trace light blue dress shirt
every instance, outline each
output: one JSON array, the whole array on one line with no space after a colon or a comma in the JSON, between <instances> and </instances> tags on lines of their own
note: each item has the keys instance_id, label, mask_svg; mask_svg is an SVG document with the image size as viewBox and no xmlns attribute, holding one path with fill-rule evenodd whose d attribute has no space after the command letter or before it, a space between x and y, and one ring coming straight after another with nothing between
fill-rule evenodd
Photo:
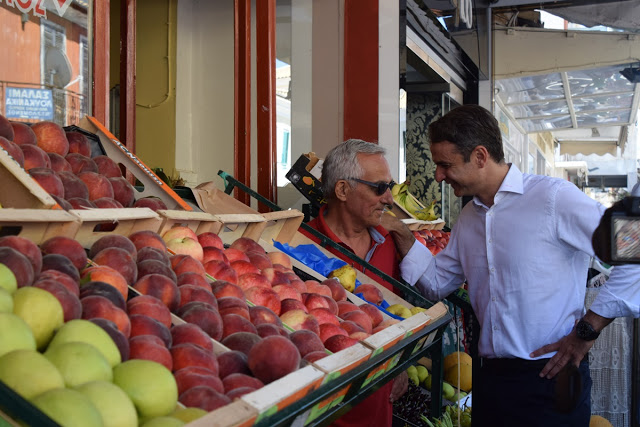
<instances>
[{"instance_id":1,"label":"light blue dress shirt","mask_svg":"<svg viewBox=\"0 0 640 427\"><path fill-rule=\"evenodd\" d=\"M512 164L494 199L494 204L489 208L476 198L464 207L452 232L448 246L434 258L423 244L416 242L400 265L402 277L432 301L441 300L467 280L471 304L482 327L479 342L479 354L484 357L515 357L530 359L529 354L544 345L552 343L567 335L585 311L584 303L589 262L594 253L590 238L598 225L605 208L582 192L572 183L561 179L523 173ZM590 309L597 314L609 318L640 315L640 266L616 266Z\"/></svg>"}]
</instances>

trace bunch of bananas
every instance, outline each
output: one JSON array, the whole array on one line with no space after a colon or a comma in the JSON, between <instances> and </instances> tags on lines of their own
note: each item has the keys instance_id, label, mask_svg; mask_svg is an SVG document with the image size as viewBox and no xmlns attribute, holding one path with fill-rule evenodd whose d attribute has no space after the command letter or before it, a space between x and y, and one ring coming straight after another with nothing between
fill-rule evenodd
<instances>
[{"instance_id":1,"label":"bunch of bananas","mask_svg":"<svg viewBox=\"0 0 640 427\"><path fill-rule=\"evenodd\" d=\"M435 213L435 208L436 200L433 200L429 206L423 207L413 195L408 191L410 182L406 181L401 184L396 184L392 189L392 195L396 203L407 211L410 215L419 220L433 221L439 217Z\"/></svg>"}]
</instances>

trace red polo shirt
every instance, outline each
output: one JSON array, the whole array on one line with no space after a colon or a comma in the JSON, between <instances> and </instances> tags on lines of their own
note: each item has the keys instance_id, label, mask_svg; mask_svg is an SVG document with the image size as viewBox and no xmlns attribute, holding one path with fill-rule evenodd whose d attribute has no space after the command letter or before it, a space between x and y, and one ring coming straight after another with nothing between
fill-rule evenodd
<instances>
[{"instance_id":1,"label":"red polo shirt","mask_svg":"<svg viewBox=\"0 0 640 427\"><path fill-rule=\"evenodd\" d=\"M393 407L389 400L393 382L392 379L332 424L337 427L347 426L352 427L392 426ZM370 248L364 260L394 278L400 278L399 259L394 242L388 231L381 226L369 229L372 239ZM320 210L317 218L307 224L352 252L351 248L339 239L327 225L324 216L327 206L323 205ZM331 247L325 247L334 255L350 264L390 290L394 290L392 286L384 281L376 275L357 264L338 251ZM301 228L302 233L315 242L320 243L317 239Z\"/></svg>"}]
</instances>

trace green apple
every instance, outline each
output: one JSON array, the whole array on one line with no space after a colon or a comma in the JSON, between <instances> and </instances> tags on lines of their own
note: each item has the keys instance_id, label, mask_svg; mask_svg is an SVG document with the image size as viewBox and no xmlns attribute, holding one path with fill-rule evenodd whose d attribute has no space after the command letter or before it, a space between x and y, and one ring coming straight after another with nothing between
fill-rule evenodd
<instances>
[{"instance_id":1,"label":"green apple","mask_svg":"<svg viewBox=\"0 0 640 427\"><path fill-rule=\"evenodd\" d=\"M121 362L121 356L118 348L107 332L97 325L87 320L81 319L75 319L67 322L58 330L49 345L49 348L68 342L72 342L76 341L90 344L97 348L105 357L112 368Z\"/></svg>"},{"instance_id":2,"label":"green apple","mask_svg":"<svg viewBox=\"0 0 640 427\"><path fill-rule=\"evenodd\" d=\"M45 348L53 336L55 330L62 326L64 321L63 309L57 298L43 289L27 286L16 290L13 294L14 307L13 312L20 317L28 324L32 331L36 340L37 348L41 350Z\"/></svg>"},{"instance_id":3,"label":"green apple","mask_svg":"<svg viewBox=\"0 0 640 427\"><path fill-rule=\"evenodd\" d=\"M0 287L12 294L17 290L17 281L15 276L13 272L4 264L0 264Z\"/></svg>"},{"instance_id":4,"label":"green apple","mask_svg":"<svg viewBox=\"0 0 640 427\"><path fill-rule=\"evenodd\" d=\"M142 424L141 423L141 427L179 427L184 426L185 422L176 418L171 417L167 416L163 416L159 417L152 418Z\"/></svg>"},{"instance_id":5,"label":"green apple","mask_svg":"<svg viewBox=\"0 0 640 427\"><path fill-rule=\"evenodd\" d=\"M159 363L147 360L137 359L132 359L113 367L113 382L127 393L133 402L141 418L150 418L164 416L173 412L177 404L178 392L176 382L171 372L164 366Z\"/></svg>"},{"instance_id":6,"label":"green apple","mask_svg":"<svg viewBox=\"0 0 640 427\"><path fill-rule=\"evenodd\" d=\"M446 382L442 382L442 389L443 397L448 400L452 401L453 400L455 395L455 391L454 387L450 384Z\"/></svg>"},{"instance_id":7,"label":"green apple","mask_svg":"<svg viewBox=\"0 0 640 427\"><path fill-rule=\"evenodd\" d=\"M36 350L36 341L30 328L23 319L12 313L0 313L0 356L17 349L23 349Z\"/></svg>"},{"instance_id":8,"label":"green apple","mask_svg":"<svg viewBox=\"0 0 640 427\"><path fill-rule=\"evenodd\" d=\"M432 375L429 375L424 381L424 383L423 383L426 389L431 390L432 386Z\"/></svg>"},{"instance_id":9,"label":"green apple","mask_svg":"<svg viewBox=\"0 0 640 427\"><path fill-rule=\"evenodd\" d=\"M420 383L424 383L424 382L429 375L428 369L425 366L421 365L416 365L418 377Z\"/></svg>"},{"instance_id":10,"label":"green apple","mask_svg":"<svg viewBox=\"0 0 640 427\"><path fill-rule=\"evenodd\" d=\"M35 396L49 390L64 387L64 381L62 376L54 365L45 357L35 350L23 349L19 349L7 353L0 357L0 381L4 382L5 384L26 399L30 399Z\"/></svg>"},{"instance_id":11,"label":"green apple","mask_svg":"<svg viewBox=\"0 0 640 427\"><path fill-rule=\"evenodd\" d=\"M11 293L3 288L1 286L0 288L0 313L12 313L13 311L13 299Z\"/></svg>"},{"instance_id":12,"label":"green apple","mask_svg":"<svg viewBox=\"0 0 640 427\"><path fill-rule=\"evenodd\" d=\"M122 389L110 382L104 381L92 381L74 388L89 398L100 413L102 418L104 427L138 427L138 417L132 401Z\"/></svg>"},{"instance_id":13,"label":"green apple","mask_svg":"<svg viewBox=\"0 0 640 427\"><path fill-rule=\"evenodd\" d=\"M77 427L102 426L102 419L100 414L88 397L76 390L65 388L60 388L47 391L36 396L30 401L53 420L63 427Z\"/></svg>"},{"instance_id":14,"label":"green apple","mask_svg":"<svg viewBox=\"0 0 640 427\"><path fill-rule=\"evenodd\" d=\"M87 382L100 380L111 381L113 377L111 366L105 357L97 348L90 344L83 342L67 342L50 347L44 354L58 369L63 376L66 387L75 387Z\"/></svg>"},{"instance_id":15,"label":"green apple","mask_svg":"<svg viewBox=\"0 0 640 427\"><path fill-rule=\"evenodd\" d=\"M192 408L178 408L168 416L184 421L186 423L193 421L207 415L208 412L200 408L190 407Z\"/></svg>"}]
</instances>

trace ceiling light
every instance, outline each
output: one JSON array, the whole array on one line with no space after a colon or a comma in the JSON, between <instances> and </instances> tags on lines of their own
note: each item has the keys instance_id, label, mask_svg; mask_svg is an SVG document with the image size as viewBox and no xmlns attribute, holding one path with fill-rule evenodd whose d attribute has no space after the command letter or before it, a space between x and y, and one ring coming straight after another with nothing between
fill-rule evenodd
<instances>
[{"instance_id":1,"label":"ceiling light","mask_svg":"<svg viewBox=\"0 0 640 427\"><path fill-rule=\"evenodd\" d=\"M632 83L640 83L640 68L628 67L619 72L621 73L620 74Z\"/></svg>"}]
</instances>

